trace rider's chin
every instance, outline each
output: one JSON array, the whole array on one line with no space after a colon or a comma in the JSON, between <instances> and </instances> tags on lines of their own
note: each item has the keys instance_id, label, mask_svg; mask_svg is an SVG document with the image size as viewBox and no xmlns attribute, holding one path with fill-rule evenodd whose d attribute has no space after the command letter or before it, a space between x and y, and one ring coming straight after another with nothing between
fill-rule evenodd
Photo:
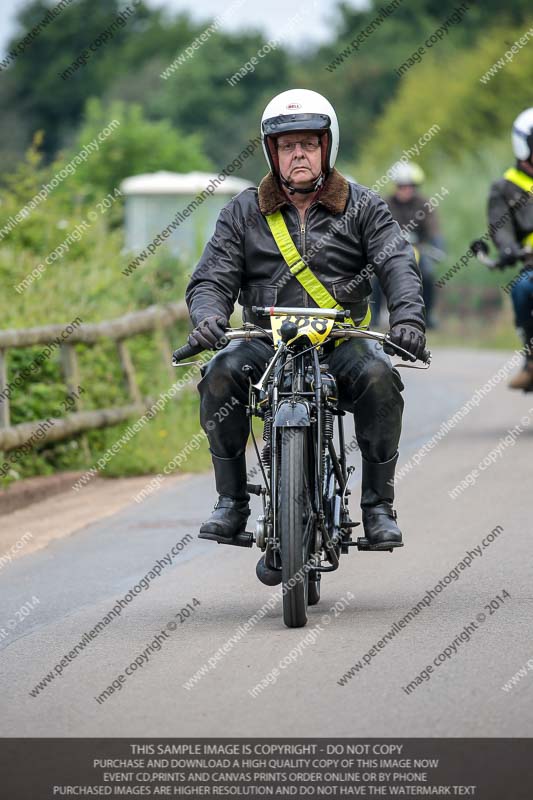
<instances>
[{"instance_id":1,"label":"rider's chin","mask_svg":"<svg viewBox=\"0 0 533 800\"><path fill-rule=\"evenodd\" d=\"M289 179L291 183L300 185L305 188L311 186L312 186L313 182L315 179L310 170L308 168L295 170L291 173L290 179Z\"/></svg>"}]
</instances>

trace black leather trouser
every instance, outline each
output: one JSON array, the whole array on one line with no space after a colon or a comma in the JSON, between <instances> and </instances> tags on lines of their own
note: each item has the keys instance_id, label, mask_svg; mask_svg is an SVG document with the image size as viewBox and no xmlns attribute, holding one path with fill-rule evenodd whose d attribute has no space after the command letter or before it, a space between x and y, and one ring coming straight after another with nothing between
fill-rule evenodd
<instances>
[{"instance_id":1,"label":"black leather trouser","mask_svg":"<svg viewBox=\"0 0 533 800\"><path fill-rule=\"evenodd\" d=\"M363 458L374 463L388 461L396 454L401 432L401 424L404 401L401 393L404 387L399 374L392 366L390 359L375 341L360 339L351 339L342 343L323 356L321 360L329 365L329 370L337 379L340 408L354 413L356 436ZM201 368L202 378L197 386L201 397L200 422L207 436L211 452L220 458L233 458L245 451L250 423L244 410L248 400L248 376L256 383L275 350L264 340L256 339L251 341L233 340ZM252 368L248 373L242 369L246 365Z\"/></svg>"}]
</instances>

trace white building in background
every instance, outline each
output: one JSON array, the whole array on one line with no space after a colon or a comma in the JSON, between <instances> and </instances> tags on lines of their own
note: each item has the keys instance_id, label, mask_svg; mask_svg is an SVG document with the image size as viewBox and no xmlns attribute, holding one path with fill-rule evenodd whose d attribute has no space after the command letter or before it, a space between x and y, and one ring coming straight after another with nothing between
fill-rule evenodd
<instances>
[{"instance_id":1,"label":"white building in background","mask_svg":"<svg viewBox=\"0 0 533 800\"><path fill-rule=\"evenodd\" d=\"M197 257L214 230L216 221L221 209L231 198L252 184L247 181L229 176L219 183L217 174L194 172L183 174L166 171L133 176L124 180L120 186L125 198L125 248L134 252L141 250L151 241L173 220L178 218L179 224L165 242L172 252L186 259ZM198 202L199 195L206 191L208 186L215 187L213 192ZM198 204L189 214L183 212L195 199Z\"/></svg>"}]
</instances>

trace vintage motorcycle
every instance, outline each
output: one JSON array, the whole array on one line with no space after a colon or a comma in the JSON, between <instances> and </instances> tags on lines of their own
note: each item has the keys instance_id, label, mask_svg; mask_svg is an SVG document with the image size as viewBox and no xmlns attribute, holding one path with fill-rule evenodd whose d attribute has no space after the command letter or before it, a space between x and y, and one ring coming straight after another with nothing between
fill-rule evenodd
<instances>
[{"instance_id":1,"label":"vintage motorcycle","mask_svg":"<svg viewBox=\"0 0 533 800\"><path fill-rule=\"evenodd\" d=\"M234 539L231 544L250 547L255 543L263 552L256 571L261 581L270 585L282 584L284 622L289 627L301 627L307 623L307 607L319 603L321 573L335 571L339 566L340 556L349 552L350 546L362 551L373 549L363 536L352 541L351 532L361 523L351 520L348 508L349 480L355 468L347 465L343 421L344 411L339 408L336 381L319 359L325 344L331 340L361 337L389 343L397 353L404 353L412 363L416 358L391 342L388 335L357 327L345 322L350 314L342 310L317 308L253 307L253 312L259 316L270 315L271 331L247 322L240 328L226 330L226 340L266 337L272 341L275 352L258 382L253 385L250 378L247 412L250 419L250 431L263 478L263 485L247 484L248 491L261 496L263 510L257 521L255 533L247 531ZM187 344L173 353L173 366L202 351ZM264 447L260 453L252 427L252 416L262 418ZM403 363L396 366L428 368L432 355L426 350L421 358L425 366ZM337 421L337 436L335 441L335 417Z\"/></svg>"}]
</instances>

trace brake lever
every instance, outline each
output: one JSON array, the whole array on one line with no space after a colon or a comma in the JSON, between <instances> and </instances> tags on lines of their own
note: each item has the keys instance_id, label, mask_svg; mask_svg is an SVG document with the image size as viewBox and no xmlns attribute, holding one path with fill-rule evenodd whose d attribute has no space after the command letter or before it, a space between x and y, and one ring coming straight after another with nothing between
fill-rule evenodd
<instances>
[{"instance_id":1,"label":"brake lever","mask_svg":"<svg viewBox=\"0 0 533 800\"><path fill-rule=\"evenodd\" d=\"M394 365L395 368L407 368L427 370L431 364L431 352L425 350L423 355L427 353L427 357L422 364L418 365L415 363L406 363L403 360ZM400 351L408 356L410 362L415 362L419 360L411 353L395 343L392 342L388 334L385 334L382 343L382 347L385 342L397 351Z\"/></svg>"},{"instance_id":2,"label":"brake lever","mask_svg":"<svg viewBox=\"0 0 533 800\"><path fill-rule=\"evenodd\" d=\"M409 368L419 370L426 370L430 368L430 361L423 364L419 365L411 363L411 364L406 363L402 361L392 365L396 368Z\"/></svg>"}]
</instances>

